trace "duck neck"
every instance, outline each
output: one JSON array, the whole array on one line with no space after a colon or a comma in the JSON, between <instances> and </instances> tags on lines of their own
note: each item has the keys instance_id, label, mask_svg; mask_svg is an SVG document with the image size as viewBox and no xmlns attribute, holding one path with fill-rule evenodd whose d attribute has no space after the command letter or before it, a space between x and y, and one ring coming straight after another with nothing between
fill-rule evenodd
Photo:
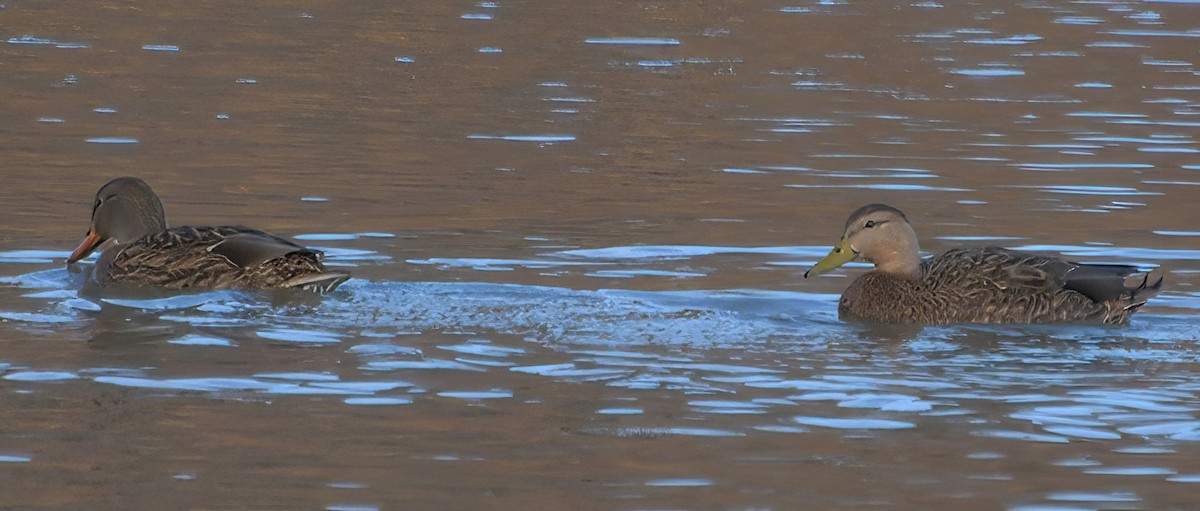
<instances>
[{"instance_id":1,"label":"duck neck","mask_svg":"<svg viewBox=\"0 0 1200 511\"><path fill-rule=\"evenodd\" d=\"M905 223L895 237L887 244L887 248L880 253L872 254L868 260L874 264L877 271L906 278L910 280L919 280L922 274L921 269L921 260L919 254L919 246L916 235L911 226Z\"/></svg>"}]
</instances>

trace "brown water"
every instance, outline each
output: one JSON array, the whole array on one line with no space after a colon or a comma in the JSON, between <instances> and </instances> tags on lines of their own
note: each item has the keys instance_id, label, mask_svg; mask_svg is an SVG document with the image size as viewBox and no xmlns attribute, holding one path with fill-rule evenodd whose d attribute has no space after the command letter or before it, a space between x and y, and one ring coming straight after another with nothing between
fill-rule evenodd
<instances>
[{"instance_id":1,"label":"brown water","mask_svg":"<svg viewBox=\"0 0 1200 511\"><path fill-rule=\"evenodd\" d=\"M120 3L6 1L0 11L0 160L0 509L1018 509L1200 509L1200 267L1200 72L1200 5L1186 1L972 2L228 2ZM965 244L995 244L1168 269L1167 289L1126 327L975 327L875 330L836 321L836 299L847 273L805 281L801 271L827 251L852 208L876 200L905 209L929 252ZM323 299L224 292L141 300L77 294L83 275L63 270L62 260L84 232L93 192L108 178L141 175L160 192L172 223L247 223L319 245L358 277Z\"/></svg>"}]
</instances>

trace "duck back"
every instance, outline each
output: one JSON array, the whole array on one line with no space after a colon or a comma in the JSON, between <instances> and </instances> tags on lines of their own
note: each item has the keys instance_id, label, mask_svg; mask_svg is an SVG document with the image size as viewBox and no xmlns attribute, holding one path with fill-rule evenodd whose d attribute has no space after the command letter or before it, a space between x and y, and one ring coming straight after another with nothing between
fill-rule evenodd
<instances>
[{"instance_id":1,"label":"duck back","mask_svg":"<svg viewBox=\"0 0 1200 511\"><path fill-rule=\"evenodd\" d=\"M245 289L265 289L311 285L315 282L324 282L321 291L330 290L346 278L344 274L327 273L322 263L323 254L286 239L256 230L237 226L193 227L184 226L149 234L123 247L110 259L103 258L96 268L96 281L108 283L180 289L193 288L216 289L238 288ZM336 280L330 287L328 278Z\"/></svg>"}]
</instances>

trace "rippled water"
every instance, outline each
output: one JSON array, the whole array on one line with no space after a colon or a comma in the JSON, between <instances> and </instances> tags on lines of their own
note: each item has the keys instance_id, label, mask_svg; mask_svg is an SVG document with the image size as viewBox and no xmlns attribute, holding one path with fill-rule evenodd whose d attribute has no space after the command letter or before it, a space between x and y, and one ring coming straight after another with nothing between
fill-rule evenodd
<instances>
[{"instance_id":1,"label":"rippled water","mask_svg":"<svg viewBox=\"0 0 1200 511\"><path fill-rule=\"evenodd\" d=\"M99 6L78 2L4 4L0 83L10 94L3 126L6 187L0 187L0 480L0 507L47 509L299 508L337 510L480 508L689 509L1193 509L1200 480L1200 294L1197 290L1200 96L1195 2L815 2L726 4L444 3L273 6L206 1L174 6ZM1166 289L1125 328L1062 326L869 327L837 321L837 294L864 265L809 281L800 274L827 251L852 208L876 200L905 209L927 251L986 244L1167 269ZM95 187L122 173L143 176L160 192L172 223L247 223L315 245L356 277L330 295L234 292L183 294L80 291L86 269L61 265L84 228Z\"/></svg>"}]
</instances>

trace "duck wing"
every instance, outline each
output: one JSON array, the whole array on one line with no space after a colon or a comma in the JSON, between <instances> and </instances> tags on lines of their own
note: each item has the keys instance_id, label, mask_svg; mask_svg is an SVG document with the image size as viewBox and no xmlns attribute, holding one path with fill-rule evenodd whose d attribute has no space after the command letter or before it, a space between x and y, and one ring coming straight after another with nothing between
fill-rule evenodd
<instances>
[{"instance_id":1,"label":"duck wing","mask_svg":"<svg viewBox=\"0 0 1200 511\"><path fill-rule=\"evenodd\" d=\"M955 249L930 262L937 274L951 275L957 280L981 279L989 285L1001 289L1029 293L1069 290L1077 292L1098 303L1137 298L1143 301L1161 289L1163 275L1161 269L1145 272L1131 265L1080 263L1067 261L1057 258L993 247Z\"/></svg>"},{"instance_id":2,"label":"duck wing","mask_svg":"<svg viewBox=\"0 0 1200 511\"><path fill-rule=\"evenodd\" d=\"M1070 269L1072 264L1051 258L994 247L974 247L953 249L924 261L923 268L926 286L933 288L945 287L983 292L1006 291L1025 293L1050 292L1063 288L1063 277Z\"/></svg>"},{"instance_id":3,"label":"duck wing","mask_svg":"<svg viewBox=\"0 0 1200 511\"><path fill-rule=\"evenodd\" d=\"M221 256L236 266L253 271L264 271L253 269L273 261L269 266L274 267L275 278L286 278L273 285L284 288L297 288L321 294L330 292L351 277L348 273L326 271L320 262L323 257L323 252L305 247L287 239L252 229L238 228L237 232L224 232L224 239L207 247L208 252ZM295 275L288 279L286 275Z\"/></svg>"},{"instance_id":4,"label":"duck wing","mask_svg":"<svg viewBox=\"0 0 1200 511\"><path fill-rule=\"evenodd\" d=\"M259 231L249 230L244 230L233 234L229 234L219 241L205 248L212 254L220 255L236 266L243 268L257 266L271 260L280 258L296 252L311 252L320 255L320 251L314 251L288 240Z\"/></svg>"}]
</instances>

